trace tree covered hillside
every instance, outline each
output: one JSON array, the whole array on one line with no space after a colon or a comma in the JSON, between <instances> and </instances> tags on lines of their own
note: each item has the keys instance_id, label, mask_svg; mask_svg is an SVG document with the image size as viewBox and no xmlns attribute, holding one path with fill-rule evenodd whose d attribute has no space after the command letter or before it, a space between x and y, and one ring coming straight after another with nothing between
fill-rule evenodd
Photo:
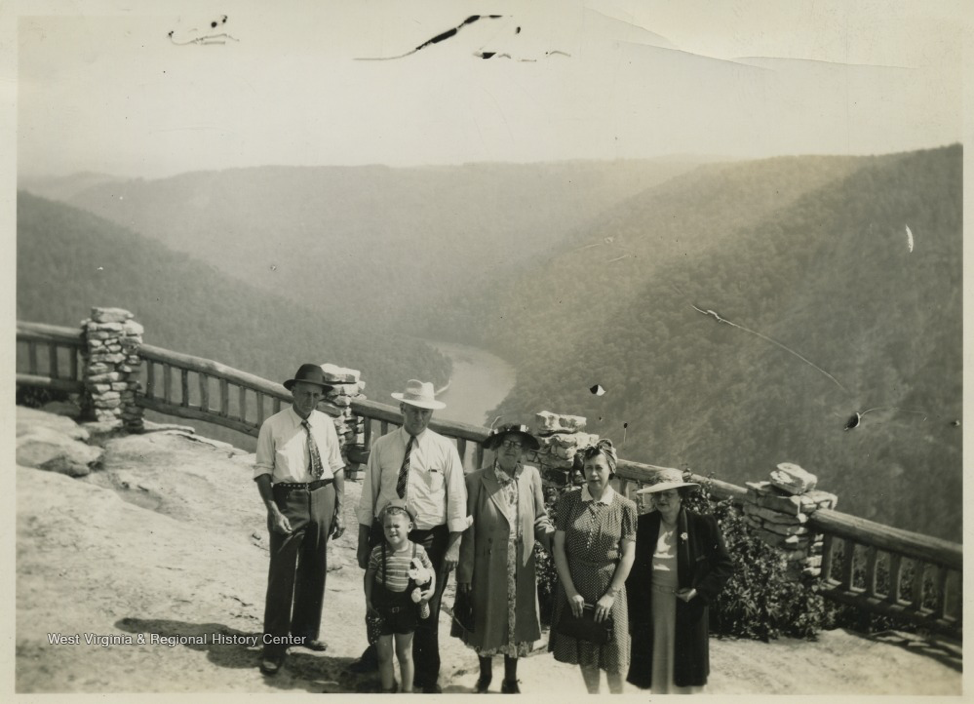
<instances>
[{"instance_id":1,"label":"tree covered hillside","mask_svg":"<svg viewBox=\"0 0 974 704\"><path fill-rule=\"evenodd\" d=\"M492 164L394 169L380 166L350 167L265 167L185 174L167 179L101 184L83 190L69 202L217 266L220 270L295 301L314 300L314 308L323 313L353 316L415 333L433 329L456 340L456 331L442 325L430 308L489 282L496 273L523 267L527 257L538 254L625 197L687 170L691 165L672 162L623 161L516 165Z\"/></svg>"},{"instance_id":2,"label":"tree covered hillside","mask_svg":"<svg viewBox=\"0 0 974 704\"><path fill-rule=\"evenodd\" d=\"M859 159L799 158L704 169L635 198L590 234L590 243L613 236L613 243L567 253L508 286L511 295L482 315L518 369L518 385L498 412L523 417L543 408L586 415L593 430L622 443L625 457L691 469L737 483L764 478L779 461L795 461L819 476L821 487L839 494L839 510L950 539L961 538L961 295L962 195L960 146L930 151ZM863 414L857 428L844 429L857 412ZM603 397L588 391L596 383L607 389Z\"/></svg>"},{"instance_id":3,"label":"tree covered hillside","mask_svg":"<svg viewBox=\"0 0 974 704\"><path fill-rule=\"evenodd\" d=\"M17 289L17 318L73 327L89 315L91 306L117 306L131 310L145 329L146 343L215 360L276 381L288 378L301 362L331 362L362 370L367 395L384 401L409 378L417 377L443 384L449 379L450 361L422 342L370 326L371 321L321 313L313 296L300 303L255 288L185 254L175 252L128 229L78 209L20 192L18 196ZM320 277L331 275L327 263L321 263Z\"/></svg>"}]
</instances>

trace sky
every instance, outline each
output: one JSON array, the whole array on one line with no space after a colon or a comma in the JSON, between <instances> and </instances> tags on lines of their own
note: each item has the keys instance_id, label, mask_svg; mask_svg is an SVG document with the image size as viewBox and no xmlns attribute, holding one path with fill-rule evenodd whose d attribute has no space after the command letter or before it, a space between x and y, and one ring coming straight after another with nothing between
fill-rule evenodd
<instances>
[{"instance_id":1,"label":"sky","mask_svg":"<svg viewBox=\"0 0 974 704\"><path fill-rule=\"evenodd\" d=\"M85 171L151 179L188 171L266 165L438 164L644 158L688 154L745 158L797 153L880 153L936 146L962 140L962 2L552 0L479 2L366 0L359 2L164 2L95 2L40 2L13 4L16 38L13 74L4 60L4 87L16 86L16 172L22 180ZM401 56L454 26L457 35ZM463 25L468 15L499 14Z\"/></svg>"}]
</instances>

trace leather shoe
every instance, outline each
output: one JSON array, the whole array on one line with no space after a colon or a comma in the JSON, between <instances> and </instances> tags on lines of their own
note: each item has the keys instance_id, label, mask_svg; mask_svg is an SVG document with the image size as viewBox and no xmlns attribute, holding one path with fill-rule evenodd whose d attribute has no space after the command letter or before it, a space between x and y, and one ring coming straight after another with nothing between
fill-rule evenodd
<instances>
[{"instance_id":1,"label":"leather shoe","mask_svg":"<svg viewBox=\"0 0 974 704\"><path fill-rule=\"evenodd\" d=\"M481 676L477 681L475 687L475 693L486 693L488 690L492 680L493 679L489 677L485 677Z\"/></svg>"},{"instance_id":2,"label":"leather shoe","mask_svg":"<svg viewBox=\"0 0 974 704\"><path fill-rule=\"evenodd\" d=\"M283 664L283 657L272 657L266 656L262 658L260 665L260 671L266 675L276 675L280 670Z\"/></svg>"},{"instance_id":3,"label":"leather shoe","mask_svg":"<svg viewBox=\"0 0 974 704\"><path fill-rule=\"evenodd\" d=\"M431 683L422 687L423 694L442 694L442 688L436 683Z\"/></svg>"},{"instance_id":4,"label":"leather shoe","mask_svg":"<svg viewBox=\"0 0 974 704\"><path fill-rule=\"evenodd\" d=\"M308 640L304 643L304 647L317 652L322 652L326 651L328 647L326 642L316 639L314 640Z\"/></svg>"},{"instance_id":5,"label":"leather shoe","mask_svg":"<svg viewBox=\"0 0 974 704\"><path fill-rule=\"evenodd\" d=\"M504 679L502 682L501 693L506 694L521 694L518 684L518 680L512 680Z\"/></svg>"}]
</instances>

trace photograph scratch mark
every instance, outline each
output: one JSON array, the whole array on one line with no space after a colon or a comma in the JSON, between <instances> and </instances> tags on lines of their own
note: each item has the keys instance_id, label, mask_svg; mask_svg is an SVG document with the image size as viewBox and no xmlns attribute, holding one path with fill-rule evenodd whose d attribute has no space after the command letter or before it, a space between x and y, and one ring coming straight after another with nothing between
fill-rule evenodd
<instances>
[{"instance_id":1,"label":"photograph scratch mark","mask_svg":"<svg viewBox=\"0 0 974 704\"><path fill-rule=\"evenodd\" d=\"M430 46L441 42L457 35L461 29L482 19L501 19L504 15L471 15L460 24L435 36L412 49L400 55L387 57L362 57L354 59L360 61L378 61L400 59L416 53Z\"/></svg>"},{"instance_id":2,"label":"photograph scratch mark","mask_svg":"<svg viewBox=\"0 0 974 704\"><path fill-rule=\"evenodd\" d=\"M724 323L731 326L754 335L771 343L788 352L818 371L827 377L841 389L848 394L848 390L835 377L793 349L763 334L723 318L713 310L703 310L691 303L689 305L698 312L706 316L711 316L719 323Z\"/></svg>"},{"instance_id":3,"label":"photograph scratch mark","mask_svg":"<svg viewBox=\"0 0 974 704\"><path fill-rule=\"evenodd\" d=\"M240 40L225 32L211 33L183 40L177 39L175 30L171 30L168 35L172 43L178 46L182 46L192 44L202 45L225 44L227 39L237 42ZM223 15L220 20L214 20L210 22L210 29L213 30L220 28L228 22L228 15ZM192 28L189 33L199 32L198 28Z\"/></svg>"}]
</instances>

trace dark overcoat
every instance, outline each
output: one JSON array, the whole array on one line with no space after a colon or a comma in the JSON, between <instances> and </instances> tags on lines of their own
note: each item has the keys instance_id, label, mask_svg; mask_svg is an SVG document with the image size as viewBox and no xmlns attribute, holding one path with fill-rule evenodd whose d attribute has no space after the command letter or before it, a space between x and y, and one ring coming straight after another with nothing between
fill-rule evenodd
<instances>
[{"instance_id":1,"label":"dark overcoat","mask_svg":"<svg viewBox=\"0 0 974 704\"><path fill-rule=\"evenodd\" d=\"M684 687L705 685L709 674L709 606L732 575L733 563L726 549L714 516L697 514L682 508L678 514L676 538L678 584L680 588L696 588L697 596L688 602L676 599L676 622L674 652L674 684ZM661 519L658 510L638 517L634 564L626 583L632 641L630 668L627 681L640 687L651 688L653 648L652 599L652 558L658 541Z\"/></svg>"},{"instance_id":2,"label":"dark overcoat","mask_svg":"<svg viewBox=\"0 0 974 704\"><path fill-rule=\"evenodd\" d=\"M502 502L501 488L491 468L484 468L471 473L466 477L467 511L473 518L473 524L463 533L456 576L457 583L470 583L475 629L473 633L464 632L453 623L452 634L461 637L469 646L492 650L508 642L508 555L510 527ZM534 547L537 540L548 550L554 529L545 509L540 476L537 468L524 464L518 479L519 503L517 520L520 524L521 536L517 543L516 607L515 642L532 642L540 638Z\"/></svg>"}]
</instances>

